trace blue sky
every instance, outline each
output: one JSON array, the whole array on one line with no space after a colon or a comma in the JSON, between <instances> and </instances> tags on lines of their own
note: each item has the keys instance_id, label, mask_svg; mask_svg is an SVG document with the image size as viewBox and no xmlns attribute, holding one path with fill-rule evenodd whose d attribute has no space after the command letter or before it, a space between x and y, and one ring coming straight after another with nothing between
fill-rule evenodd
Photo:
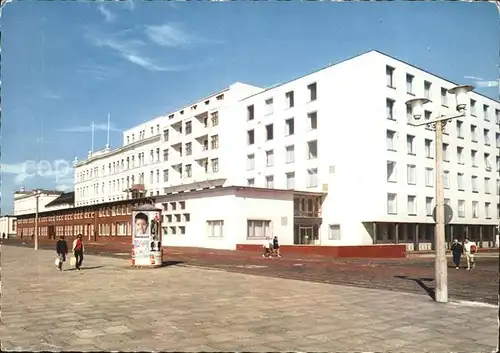
<instances>
[{"instance_id":1,"label":"blue sky","mask_svg":"<svg viewBox=\"0 0 500 353\"><path fill-rule=\"evenodd\" d=\"M264 87L286 81L327 65L369 50L376 49L456 82L493 81L498 78L499 32L498 11L493 3L414 2L341 3L319 2L170 2L156 1L100 2L25 1L9 3L3 10L1 19L2 33L2 214L12 210L12 194L21 184L28 188L71 188L73 173L63 165L76 157L84 158L91 146L90 122L96 122L95 147L100 148L106 144L106 125L108 111L112 119L111 146L121 145L121 129L126 129L198 99L238 81ZM496 99L499 94L498 87L478 87L477 91ZM37 167L32 162L26 173L26 161L47 161Z\"/></svg>"}]
</instances>

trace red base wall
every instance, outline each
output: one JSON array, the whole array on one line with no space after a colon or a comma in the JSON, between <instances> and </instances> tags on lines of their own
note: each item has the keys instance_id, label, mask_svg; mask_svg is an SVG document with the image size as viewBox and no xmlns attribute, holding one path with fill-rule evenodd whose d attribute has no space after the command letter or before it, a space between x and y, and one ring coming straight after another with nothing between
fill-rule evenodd
<instances>
[{"instance_id":1,"label":"red base wall","mask_svg":"<svg viewBox=\"0 0 500 353\"><path fill-rule=\"evenodd\" d=\"M376 245L354 246L319 246L297 245L281 245L280 248L283 254L289 253L294 254L315 255L342 258L406 258L406 245ZM236 251L242 251L263 252L263 245L246 244L237 244Z\"/></svg>"}]
</instances>

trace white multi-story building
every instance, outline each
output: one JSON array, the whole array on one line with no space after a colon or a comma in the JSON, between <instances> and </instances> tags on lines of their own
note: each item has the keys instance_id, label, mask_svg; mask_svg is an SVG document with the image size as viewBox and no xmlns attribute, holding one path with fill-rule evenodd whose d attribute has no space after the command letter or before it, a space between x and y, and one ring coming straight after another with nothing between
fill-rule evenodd
<instances>
[{"instance_id":1,"label":"white multi-story building","mask_svg":"<svg viewBox=\"0 0 500 353\"><path fill-rule=\"evenodd\" d=\"M143 190L150 196L160 195L163 204L171 194L213 186L243 186L261 188L295 190L295 196L288 199L290 204L286 211L273 213L273 220L266 220L268 196L262 198L261 212L247 211L254 215L249 225L262 220L271 234L277 217L284 224L293 212L293 234L279 234L283 244L355 245L378 243L407 243L409 249L427 249L433 243L434 171L434 131L414 125L412 113L404 102L415 97L426 97L433 101L426 105L425 119L434 114L452 114L455 110L454 97L447 92L455 84L377 51L371 51L300 78L266 90L237 83L227 90L124 133L124 147L96 155L77 165L76 203L82 205L116 200L127 197L125 190ZM469 116L453 121L446 129L443 148L445 197L455 214L447 230L448 239L468 236L486 246L494 243L498 214L500 156L500 103L477 93L470 93ZM165 227L183 235L172 242L178 245L192 245L191 232L200 231L200 225L190 230L189 222L178 229L167 221ZM232 216L212 192L215 207L206 222L218 222ZM236 236L218 243L217 247L234 248ZM192 202L193 194L189 198L199 218L205 213ZM183 203L183 196L175 195L176 202ZM317 195L322 195L321 205L316 202ZM254 241L258 238L247 235L247 241Z\"/></svg>"},{"instance_id":2,"label":"white multi-story building","mask_svg":"<svg viewBox=\"0 0 500 353\"><path fill-rule=\"evenodd\" d=\"M89 154L88 160L75 162L75 205L80 206L122 200L132 195L155 196L168 193L177 187L191 189L195 183L220 185L226 181L219 178L230 166L233 149L237 144L232 135L233 106L242 98L263 89L240 83L235 83L226 89L166 115L132 128L123 133L124 146L113 150L109 149Z\"/></svg>"},{"instance_id":3,"label":"white multi-story building","mask_svg":"<svg viewBox=\"0 0 500 353\"><path fill-rule=\"evenodd\" d=\"M41 213L50 210L50 207L46 206L53 201L61 196L64 192L49 190L32 190L30 191L18 191L14 192L14 196L13 215L16 216L28 214L34 214L36 211L37 195L38 191L38 211Z\"/></svg>"}]
</instances>

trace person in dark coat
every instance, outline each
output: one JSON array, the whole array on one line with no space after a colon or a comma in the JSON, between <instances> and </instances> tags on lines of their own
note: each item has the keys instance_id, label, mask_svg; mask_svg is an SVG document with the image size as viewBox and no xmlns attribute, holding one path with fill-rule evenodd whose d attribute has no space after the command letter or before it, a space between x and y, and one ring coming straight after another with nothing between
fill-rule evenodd
<instances>
[{"instance_id":1,"label":"person in dark coat","mask_svg":"<svg viewBox=\"0 0 500 353\"><path fill-rule=\"evenodd\" d=\"M463 248L462 244L459 243L457 239L455 239L451 247L451 251L453 256L453 261L456 267L456 269L460 269L459 268L461 257L463 253Z\"/></svg>"},{"instance_id":2,"label":"person in dark coat","mask_svg":"<svg viewBox=\"0 0 500 353\"><path fill-rule=\"evenodd\" d=\"M63 261L64 262L66 261L66 257L68 253L68 246L66 241L62 235L56 244L56 251L59 258L59 263L58 267L61 272L62 270Z\"/></svg>"}]
</instances>

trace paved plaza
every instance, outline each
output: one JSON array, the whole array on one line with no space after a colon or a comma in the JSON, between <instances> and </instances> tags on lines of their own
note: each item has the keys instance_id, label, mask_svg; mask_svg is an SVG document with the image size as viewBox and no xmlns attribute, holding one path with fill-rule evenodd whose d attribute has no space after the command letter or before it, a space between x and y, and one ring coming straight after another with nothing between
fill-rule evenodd
<instances>
[{"instance_id":1,"label":"paved plaza","mask_svg":"<svg viewBox=\"0 0 500 353\"><path fill-rule=\"evenodd\" d=\"M55 252L3 245L1 257L1 326L2 350L92 351L324 351L443 352L493 352L498 339L497 307L471 306L460 303L437 304L426 295L369 289L268 277L181 265L152 269L132 269L129 261L124 259L87 255L82 271L67 270L60 273L54 266Z\"/></svg>"}]
</instances>

